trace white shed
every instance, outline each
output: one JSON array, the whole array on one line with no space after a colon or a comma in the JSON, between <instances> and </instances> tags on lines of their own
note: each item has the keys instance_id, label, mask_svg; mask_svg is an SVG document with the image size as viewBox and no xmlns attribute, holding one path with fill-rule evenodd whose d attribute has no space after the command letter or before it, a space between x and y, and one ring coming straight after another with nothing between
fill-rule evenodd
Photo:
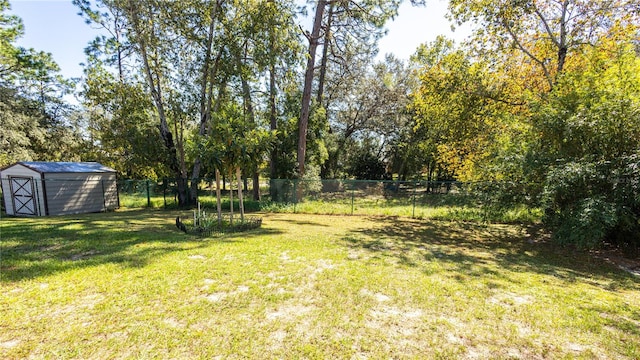
<instances>
[{"instance_id":1,"label":"white shed","mask_svg":"<svg viewBox=\"0 0 640 360\"><path fill-rule=\"evenodd\" d=\"M0 180L5 208L8 215L23 216L37 216L71 214L97 212L112 210L119 207L119 202L116 178L116 171L96 162L18 162L0 170Z\"/></svg>"}]
</instances>

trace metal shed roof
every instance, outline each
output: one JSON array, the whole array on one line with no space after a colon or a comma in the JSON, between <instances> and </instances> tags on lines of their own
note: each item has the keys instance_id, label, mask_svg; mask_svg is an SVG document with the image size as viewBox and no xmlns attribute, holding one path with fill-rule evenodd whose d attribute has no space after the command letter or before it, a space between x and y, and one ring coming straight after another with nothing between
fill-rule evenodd
<instances>
[{"instance_id":1,"label":"metal shed roof","mask_svg":"<svg viewBox=\"0 0 640 360\"><path fill-rule=\"evenodd\" d=\"M39 162L35 161L29 162L25 161L16 163L20 164L35 171L42 173L110 173L117 171L96 162Z\"/></svg>"}]
</instances>

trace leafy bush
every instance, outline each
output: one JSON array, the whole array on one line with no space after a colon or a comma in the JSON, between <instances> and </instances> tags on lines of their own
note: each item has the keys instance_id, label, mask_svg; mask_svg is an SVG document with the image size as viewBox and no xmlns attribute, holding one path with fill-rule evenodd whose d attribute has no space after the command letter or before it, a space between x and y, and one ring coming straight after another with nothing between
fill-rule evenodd
<instances>
[{"instance_id":1,"label":"leafy bush","mask_svg":"<svg viewBox=\"0 0 640 360\"><path fill-rule=\"evenodd\" d=\"M255 229L260 227L262 223L262 218L255 216L251 216L245 215L243 220L238 213L233 219L227 214L218 219L216 212L194 211L193 217L189 216L182 218L176 217L176 225L178 229L187 233L205 237L217 234L239 232Z\"/></svg>"},{"instance_id":2,"label":"leafy bush","mask_svg":"<svg viewBox=\"0 0 640 360\"><path fill-rule=\"evenodd\" d=\"M316 165L311 164L307 165L305 173L298 185L303 188L303 192L313 194L321 192L322 188L322 183L320 175L320 167Z\"/></svg>"},{"instance_id":3,"label":"leafy bush","mask_svg":"<svg viewBox=\"0 0 640 360\"><path fill-rule=\"evenodd\" d=\"M462 190L462 196L469 202L473 203L474 212L477 212L480 220L490 222L512 222L516 219L528 219L532 221L539 218L535 213L537 210L537 204L531 200L528 194L529 188L518 182L502 181L485 181L465 184Z\"/></svg>"},{"instance_id":4,"label":"leafy bush","mask_svg":"<svg viewBox=\"0 0 640 360\"><path fill-rule=\"evenodd\" d=\"M554 238L559 242L588 248L599 247L608 243L634 252L640 245L640 153L629 156L625 156L615 161L598 161L587 158L559 165L549 171L545 184L543 198L543 206L545 211L544 222L554 230Z\"/></svg>"},{"instance_id":5,"label":"leafy bush","mask_svg":"<svg viewBox=\"0 0 640 360\"><path fill-rule=\"evenodd\" d=\"M372 153L368 152L361 152L352 158L349 170L349 174L360 180L381 180L384 178L386 171L386 167L385 163Z\"/></svg>"}]
</instances>

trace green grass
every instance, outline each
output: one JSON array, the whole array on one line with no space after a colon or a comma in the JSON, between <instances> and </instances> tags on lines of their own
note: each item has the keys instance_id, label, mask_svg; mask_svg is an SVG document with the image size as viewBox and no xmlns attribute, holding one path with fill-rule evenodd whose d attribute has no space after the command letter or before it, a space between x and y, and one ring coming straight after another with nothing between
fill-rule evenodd
<instances>
[{"instance_id":1,"label":"green grass","mask_svg":"<svg viewBox=\"0 0 640 360\"><path fill-rule=\"evenodd\" d=\"M640 279L582 253L555 247L540 241L546 237L534 228L398 218L281 214L264 214L261 229L203 239L177 232L174 225L175 216L187 213L140 210L48 218L2 218L1 223L0 359L34 358L372 358L519 358L640 359Z\"/></svg>"}]
</instances>

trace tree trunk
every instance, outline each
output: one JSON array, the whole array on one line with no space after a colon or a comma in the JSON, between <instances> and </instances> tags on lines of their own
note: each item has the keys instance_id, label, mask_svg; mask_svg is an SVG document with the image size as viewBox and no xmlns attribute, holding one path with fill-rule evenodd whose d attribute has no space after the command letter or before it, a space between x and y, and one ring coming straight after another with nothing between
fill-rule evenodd
<instances>
[{"instance_id":1,"label":"tree trunk","mask_svg":"<svg viewBox=\"0 0 640 360\"><path fill-rule=\"evenodd\" d=\"M276 94L276 81L275 66L272 62L269 73L270 73L269 97L270 115L269 113L270 121L270 130L274 132L277 131L278 126L277 121ZM277 198L277 194L276 187L272 183L278 176L278 146L274 146L271 152L270 161L270 185L269 189L270 197L272 201Z\"/></svg>"},{"instance_id":2,"label":"tree trunk","mask_svg":"<svg viewBox=\"0 0 640 360\"><path fill-rule=\"evenodd\" d=\"M242 180L240 167L236 167L236 174L238 185L238 190L239 208L240 210L241 222L244 222L244 206L243 201Z\"/></svg>"},{"instance_id":3,"label":"tree trunk","mask_svg":"<svg viewBox=\"0 0 640 360\"><path fill-rule=\"evenodd\" d=\"M233 203L233 194L232 185L230 185L230 189L229 193L230 199L230 225L233 225L233 212L234 208ZM230 184L232 184L233 173L232 170L229 170L229 174Z\"/></svg>"},{"instance_id":4,"label":"tree trunk","mask_svg":"<svg viewBox=\"0 0 640 360\"><path fill-rule=\"evenodd\" d=\"M259 172L258 171L254 171L253 176L253 200L258 201L262 200L261 199L260 184L259 176Z\"/></svg>"},{"instance_id":5,"label":"tree trunk","mask_svg":"<svg viewBox=\"0 0 640 360\"><path fill-rule=\"evenodd\" d=\"M167 121L164 105L160 80L160 75L157 71L154 76L147 50L147 42L140 27L140 22L138 10L138 3L134 0L129 0L127 9L130 13L133 27L133 34L132 39L137 45L144 68L144 73L151 93L152 99L156 108L160 122L159 129L163 143L169 154L168 163L168 167L174 174L177 181L178 203L181 207L187 204L187 200L185 175L182 171L182 167L179 162L176 145ZM153 22L151 22L151 34L154 31Z\"/></svg>"},{"instance_id":6,"label":"tree trunk","mask_svg":"<svg viewBox=\"0 0 640 360\"><path fill-rule=\"evenodd\" d=\"M324 106L324 101L323 97L324 93L324 83L327 69L328 55L329 44L331 35L331 29L333 13L333 2L329 6L327 24L324 30L324 35L323 50L318 81L318 85L317 102L319 106Z\"/></svg>"},{"instance_id":7,"label":"tree trunk","mask_svg":"<svg viewBox=\"0 0 640 360\"><path fill-rule=\"evenodd\" d=\"M558 60L556 76L555 80L557 81L560 75L563 71L566 58L568 52L567 39L567 18L566 20L567 12L568 2L564 2L562 8L562 12L560 26L560 36L558 45Z\"/></svg>"},{"instance_id":8,"label":"tree trunk","mask_svg":"<svg viewBox=\"0 0 640 360\"><path fill-rule=\"evenodd\" d=\"M216 14L218 6L217 0L213 5L210 15L210 24L207 38L204 62L202 67L200 97L200 113L199 136L205 136L210 116L212 100L212 86L208 86L213 83L213 79L217 70L218 63L221 56L221 51L218 55L213 66L213 70L211 70L212 61L211 56L215 25ZM197 186L200 175L201 167L201 159L197 155L192 169L190 199L194 205L197 201L198 195Z\"/></svg>"},{"instance_id":9,"label":"tree trunk","mask_svg":"<svg viewBox=\"0 0 640 360\"><path fill-rule=\"evenodd\" d=\"M269 42L271 51L270 55L269 74L269 108L270 130L273 132L277 131L278 126L277 119L277 115L276 98L277 94L276 81L276 55L274 54L275 40L275 34L272 27L270 27L269 36ZM274 146L270 155L270 180L277 178L278 166L278 146ZM270 195L272 200L276 197L275 188L270 186ZM273 2L275 0L269 0L269 2Z\"/></svg>"},{"instance_id":10,"label":"tree trunk","mask_svg":"<svg viewBox=\"0 0 640 360\"><path fill-rule=\"evenodd\" d=\"M221 226L222 224L222 215L221 200L220 177L220 173L218 169L215 170L216 190L216 200L218 219L218 225Z\"/></svg>"},{"instance_id":11,"label":"tree trunk","mask_svg":"<svg viewBox=\"0 0 640 360\"><path fill-rule=\"evenodd\" d=\"M299 121L299 131L297 155L298 169L298 176L303 177L305 173L306 143L309 115L310 115L311 95L314 73L315 59L324 10L327 0L319 0L317 5L312 32L308 37L309 43L309 49L301 107L301 113Z\"/></svg>"},{"instance_id":12,"label":"tree trunk","mask_svg":"<svg viewBox=\"0 0 640 360\"><path fill-rule=\"evenodd\" d=\"M244 76L241 76L241 81L243 92L243 96L245 104L245 110L247 115L250 122L255 125L255 116L253 106L250 86L248 82ZM257 178L258 172L258 166L256 162L255 164L251 164L254 175L253 178L253 200L260 201L259 184L259 179ZM240 58L237 59L239 69L243 67L243 64ZM245 177L245 190L247 187L247 180Z\"/></svg>"}]
</instances>

